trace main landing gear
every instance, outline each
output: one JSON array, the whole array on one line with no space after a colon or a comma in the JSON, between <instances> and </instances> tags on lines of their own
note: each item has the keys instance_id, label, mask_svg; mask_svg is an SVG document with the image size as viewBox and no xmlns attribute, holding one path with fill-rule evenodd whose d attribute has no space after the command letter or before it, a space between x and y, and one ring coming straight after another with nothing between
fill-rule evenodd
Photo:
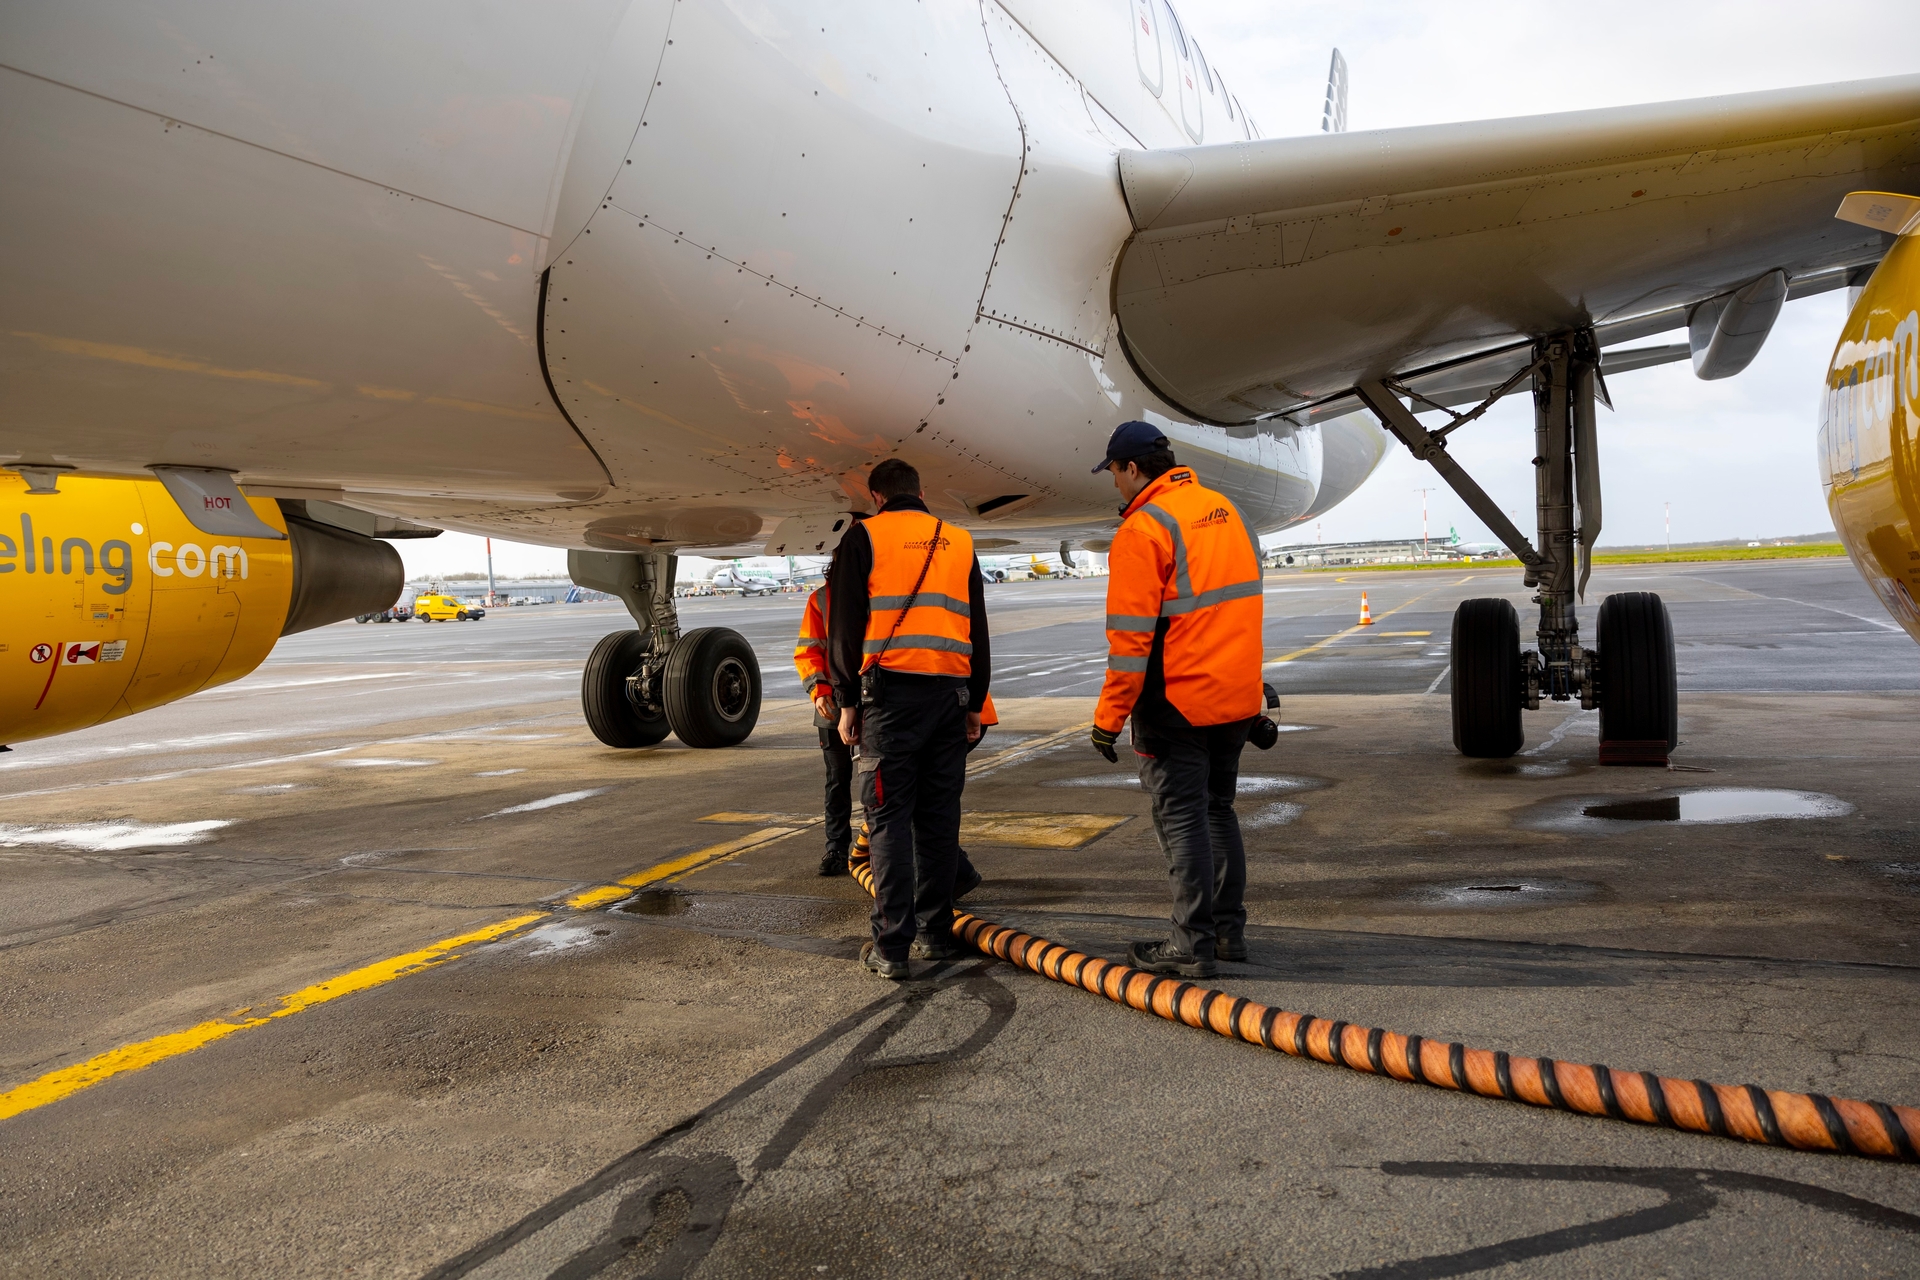
<instances>
[{"instance_id":1,"label":"main landing gear","mask_svg":"<svg viewBox=\"0 0 1920 1280\"><path fill-rule=\"evenodd\" d=\"M1471 413L1457 414L1387 380L1364 383L1357 392L1386 428L1432 466L1520 559L1539 611L1536 650L1521 651L1520 617L1505 598L1467 599L1456 611L1452 632L1452 722L1455 747L1469 757L1506 758L1516 754L1524 740L1521 711L1539 709L1542 697L1600 711L1600 763L1664 765L1677 741L1676 667L1671 622L1659 595L1636 591L1608 596L1599 610L1596 648L1582 648L1574 602L1583 597L1602 518L1594 400L1605 397L1598 348L1590 330L1541 338L1533 347L1533 362L1500 385ZM1446 452L1444 438L1531 377L1535 408L1537 550ZM1452 424L1430 434L1402 401L1402 395L1452 414Z\"/></svg>"},{"instance_id":2,"label":"main landing gear","mask_svg":"<svg viewBox=\"0 0 1920 1280\"><path fill-rule=\"evenodd\" d=\"M655 745L672 732L688 746L699 748L732 746L746 740L757 722L763 692L757 659L744 637L728 628L704 628L681 634L672 595L677 560L669 553L568 552L573 582L620 596L640 626L603 636L589 656L582 678L582 706L590 729L607 746L625 748Z\"/></svg>"}]
</instances>

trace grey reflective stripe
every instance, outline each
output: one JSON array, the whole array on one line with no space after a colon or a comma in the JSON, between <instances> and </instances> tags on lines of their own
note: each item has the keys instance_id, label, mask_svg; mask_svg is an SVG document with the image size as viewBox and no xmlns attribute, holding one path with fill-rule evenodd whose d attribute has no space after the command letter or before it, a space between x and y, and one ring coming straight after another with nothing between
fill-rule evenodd
<instances>
[{"instance_id":1,"label":"grey reflective stripe","mask_svg":"<svg viewBox=\"0 0 1920 1280\"><path fill-rule=\"evenodd\" d=\"M1106 630L1125 632L1151 632L1155 630L1157 622L1157 616L1107 614L1106 619Z\"/></svg>"},{"instance_id":2,"label":"grey reflective stripe","mask_svg":"<svg viewBox=\"0 0 1920 1280\"><path fill-rule=\"evenodd\" d=\"M959 599L940 593L922 591L917 598L902 596L872 597L869 602L870 610L880 611L905 609L912 598L914 608L927 607L939 607L960 615L970 617L970 606L967 600Z\"/></svg>"},{"instance_id":3,"label":"grey reflective stripe","mask_svg":"<svg viewBox=\"0 0 1920 1280\"><path fill-rule=\"evenodd\" d=\"M1170 534L1174 549L1176 589L1179 596L1188 597L1193 595L1189 575L1187 550L1178 520L1169 512L1153 504L1147 504L1138 510L1161 524Z\"/></svg>"},{"instance_id":4,"label":"grey reflective stripe","mask_svg":"<svg viewBox=\"0 0 1920 1280\"><path fill-rule=\"evenodd\" d=\"M1143 656L1133 657L1110 654L1107 665L1109 670L1113 671L1133 673L1144 673L1148 670L1149 656Z\"/></svg>"},{"instance_id":5,"label":"grey reflective stripe","mask_svg":"<svg viewBox=\"0 0 1920 1280\"><path fill-rule=\"evenodd\" d=\"M808 648L826 648L826 641L822 638L801 637L796 643L796 651Z\"/></svg>"},{"instance_id":6,"label":"grey reflective stripe","mask_svg":"<svg viewBox=\"0 0 1920 1280\"><path fill-rule=\"evenodd\" d=\"M1171 599L1164 602L1162 608L1162 616L1170 617L1187 614L1232 600L1261 596L1263 592L1262 584L1258 579L1208 590L1193 597Z\"/></svg>"},{"instance_id":7,"label":"grey reflective stripe","mask_svg":"<svg viewBox=\"0 0 1920 1280\"><path fill-rule=\"evenodd\" d=\"M914 649L943 651L970 655L972 650L971 642L959 641L940 636L901 634L892 639L890 652ZM867 639L863 647L864 654L879 654L888 646L885 637L878 639Z\"/></svg>"}]
</instances>

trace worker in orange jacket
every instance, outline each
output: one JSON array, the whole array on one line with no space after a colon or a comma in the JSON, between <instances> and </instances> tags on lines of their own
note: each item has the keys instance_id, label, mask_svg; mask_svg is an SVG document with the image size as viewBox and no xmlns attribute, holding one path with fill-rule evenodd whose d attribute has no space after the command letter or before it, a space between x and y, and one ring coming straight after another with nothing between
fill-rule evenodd
<instances>
[{"instance_id":1,"label":"worker in orange jacket","mask_svg":"<svg viewBox=\"0 0 1920 1280\"><path fill-rule=\"evenodd\" d=\"M1107 605L1108 665L1091 735L1094 747L1112 763L1120 729L1130 716L1143 786L1151 796L1155 831L1169 864L1173 893L1172 936L1166 941L1133 943L1128 958L1138 968L1181 977L1211 977L1218 959L1245 960L1245 853L1234 805L1240 754L1262 706L1263 612L1262 560L1256 536L1230 499L1199 484L1191 470L1178 465L1162 432L1137 420L1117 427L1098 471L1109 471L1124 501L1122 523L1110 547Z\"/></svg>"},{"instance_id":2,"label":"worker in orange jacket","mask_svg":"<svg viewBox=\"0 0 1920 1280\"><path fill-rule=\"evenodd\" d=\"M805 693L814 706L814 719L825 768L825 800L824 807L825 849L818 864L821 877L848 874L848 854L852 839L852 782L854 771L850 748L837 731L838 709L827 672L827 619L830 614L830 590L824 584L808 596L794 652L794 662Z\"/></svg>"}]
</instances>

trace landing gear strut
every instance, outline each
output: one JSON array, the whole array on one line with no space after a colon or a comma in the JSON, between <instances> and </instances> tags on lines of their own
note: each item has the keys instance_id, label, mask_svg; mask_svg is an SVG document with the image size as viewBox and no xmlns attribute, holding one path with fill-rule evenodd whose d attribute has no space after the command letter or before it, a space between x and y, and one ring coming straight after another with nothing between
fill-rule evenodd
<instances>
[{"instance_id":1,"label":"landing gear strut","mask_svg":"<svg viewBox=\"0 0 1920 1280\"><path fill-rule=\"evenodd\" d=\"M758 720L762 687L758 661L744 637L726 628L704 628L682 635L672 593L677 559L667 552L617 553L569 551L569 571L574 583L620 596L640 627L603 636L588 659L582 681L582 709L595 736L608 746L624 748L655 745L672 732L691 748L731 746L747 739Z\"/></svg>"},{"instance_id":2,"label":"landing gear strut","mask_svg":"<svg viewBox=\"0 0 1920 1280\"><path fill-rule=\"evenodd\" d=\"M1520 651L1518 616L1511 603L1499 597L1464 601L1455 614L1452 650L1453 742L1464 755L1500 759L1516 754L1523 740L1520 711L1538 709L1543 698L1600 709L1600 763L1664 765L1678 738L1675 662L1670 619L1657 594L1637 592L1610 596L1599 611L1598 650L1581 647L1575 604L1584 592L1601 523L1595 399L1605 396L1598 346L1589 330L1541 338L1532 349L1533 360L1468 414L1452 414L1453 422L1436 433L1428 433L1399 397L1424 398L1386 381L1363 383L1357 392L1386 428L1432 466L1520 559L1539 611L1536 650ZM1536 500L1539 546L1537 550L1446 452L1444 438L1530 377L1534 396Z\"/></svg>"}]
</instances>

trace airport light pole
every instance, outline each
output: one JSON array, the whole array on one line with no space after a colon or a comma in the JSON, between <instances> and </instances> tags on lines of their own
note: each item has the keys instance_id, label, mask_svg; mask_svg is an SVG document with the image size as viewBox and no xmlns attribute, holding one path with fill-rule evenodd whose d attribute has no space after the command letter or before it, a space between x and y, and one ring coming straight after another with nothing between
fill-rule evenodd
<instances>
[{"instance_id":1,"label":"airport light pole","mask_svg":"<svg viewBox=\"0 0 1920 1280\"><path fill-rule=\"evenodd\" d=\"M489 608L495 607L495 584L491 548L491 541L490 536L485 539L487 563L488 590L486 602Z\"/></svg>"},{"instance_id":2,"label":"airport light pole","mask_svg":"<svg viewBox=\"0 0 1920 1280\"><path fill-rule=\"evenodd\" d=\"M1414 490L1422 496L1422 558L1430 558L1428 527L1428 508L1427 495L1434 490L1428 488L1421 488Z\"/></svg>"},{"instance_id":3,"label":"airport light pole","mask_svg":"<svg viewBox=\"0 0 1920 1280\"><path fill-rule=\"evenodd\" d=\"M1666 550L1671 552L1671 504L1669 500L1663 504L1665 511L1665 536Z\"/></svg>"}]
</instances>

